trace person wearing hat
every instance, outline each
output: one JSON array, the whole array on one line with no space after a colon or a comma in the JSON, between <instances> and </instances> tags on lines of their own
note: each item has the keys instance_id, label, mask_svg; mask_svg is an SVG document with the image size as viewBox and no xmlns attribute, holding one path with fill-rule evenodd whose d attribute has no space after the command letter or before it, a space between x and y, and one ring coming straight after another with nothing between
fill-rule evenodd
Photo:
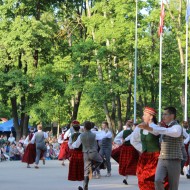
<instances>
[{"instance_id":1,"label":"person wearing hat","mask_svg":"<svg viewBox=\"0 0 190 190\"><path fill-rule=\"evenodd\" d=\"M140 190L154 190L155 188L154 181L157 163L160 149L159 144L159 133L155 134L150 133L146 130L142 129L139 128L140 124L139 124L132 133L130 141L133 146L140 152L140 155L139 160L137 166L137 171L138 185ZM148 123L146 124L152 127L156 126L157 122L156 115L157 113L155 109L150 107L145 107L143 112L143 116L142 118L144 123Z\"/></svg>"},{"instance_id":2,"label":"person wearing hat","mask_svg":"<svg viewBox=\"0 0 190 190\"><path fill-rule=\"evenodd\" d=\"M62 160L62 166L66 166L65 165L64 161L67 159L69 159L70 155L68 144L69 136L71 135L67 132L68 130L68 128L67 127L63 127L62 129L62 133L63 134L59 135L58 140L59 145L60 143L60 152L58 156L58 160Z\"/></svg>"},{"instance_id":3,"label":"person wearing hat","mask_svg":"<svg viewBox=\"0 0 190 190\"><path fill-rule=\"evenodd\" d=\"M34 135L34 128L30 128L30 130L28 131L30 131L28 136L27 137L24 142L25 143L23 144L27 146L24 152L24 154L22 158L22 162L28 163L27 164L27 168L31 168L30 165L31 163L32 165L35 161L36 153L36 146L35 144L31 144L29 143Z\"/></svg>"},{"instance_id":4,"label":"person wearing hat","mask_svg":"<svg viewBox=\"0 0 190 190\"><path fill-rule=\"evenodd\" d=\"M69 169L68 176L68 180L75 181L83 181L84 179L84 163L83 159L82 144L77 148L74 148L73 150L72 143L73 143L77 140L78 136L82 133L79 132L80 128L80 126L78 125L74 125L73 128L75 132L70 136L69 140L68 145L70 149Z\"/></svg>"},{"instance_id":5,"label":"person wearing hat","mask_svg":"<svg viewBox=\"0 0 190 190\"><path fill-rule=\"evenodd\" d=\"M123 183L127 185L128 185L127 181L128 175L136 175L136 171L139 155L138 151L131 145L130 140L131 135L133 131L132 130L133 122L132 120L128 120L125 126L123 126L123 130L117 134L114 140L115 143L119 145L121 145L119 159L119 174L123 176L124 176L124 178Z\"/></svg>"},{"instance_id":6,"label":"person wearing hat","mask_svg":"<svg viewBox=\"0 0 190 190\"><path fill-rule=\"evenodd\" d=\"M167 125L166 127L162 127L162 123L160 124L161 126L151 126L146 123L139 126L143 129L148 131L153 134L162 134L161 144L161 148L155 176L155 189L158 190L164 190L164 185L163 183L166 177L168 178L169 188L170 189L174 190L178 190L180 173L181 171L181 161L183 158L182 152L183 134L183 129L175 119L176 119L176 109L173 107L166 107L162 115L163 122Z\"/></svg>"}]
</instances>

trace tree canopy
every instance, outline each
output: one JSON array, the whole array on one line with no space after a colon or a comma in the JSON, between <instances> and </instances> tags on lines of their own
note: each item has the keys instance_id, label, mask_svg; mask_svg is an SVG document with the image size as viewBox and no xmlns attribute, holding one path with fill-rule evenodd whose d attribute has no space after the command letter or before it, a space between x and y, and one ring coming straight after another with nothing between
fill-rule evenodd
<instances>
[{"instance_id":1,"label":"tree canopy","mask_svg":"<svg viewBox=\"0 0 190 190\"><path fill-rule=\"evenodd\" d=\"M124 123L129 118L133 119L134 85L134 62L135 40L135 17L136 5L135 0L50 0L46 1L34 0L0 0L0 7L0 108L0 116L9 118L13 117L16 130L18 134L26 133L28 122L32 125L42 121L46 126L56 121L61 125L69 123L74 119L81 121L90 120L100 125L103 120L107 120L113 131L121 130ZM163 43L162 94L162 107L175 106L178 111L178 119L183 121L184 99L184 83L185 47L185 18L186 4L181 0L166 1L165 10ZM158 32L160 13L160 1L156 0L138 1L138 65L137 88L137 117L140 122L144 106L152 106L158 109L159 58L160 48ZM21 119L20 124L17 119Z\"/></svg>"}]
</instances>

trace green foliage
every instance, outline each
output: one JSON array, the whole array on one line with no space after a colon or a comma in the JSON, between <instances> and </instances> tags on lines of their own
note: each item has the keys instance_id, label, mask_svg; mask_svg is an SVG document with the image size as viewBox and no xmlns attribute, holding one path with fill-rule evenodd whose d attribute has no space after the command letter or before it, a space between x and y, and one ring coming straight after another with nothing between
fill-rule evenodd
<instances>
[{"instance_id":1,"label":"green foliage","mask_svg":"<svg viewBox=\"0 0 190 190\"><path fill-rule=\"evenodd\" d=\"M17 97L17 112L30 114L30 122L34 124L42 121L46 124L56 121L62 124L70 122L73 115L74 104L77 100L76 96L80 91L82 95L79 103L78 118L81 122L85 120L91 120L99 125L101 121L106 119L106 111L104 105L108 107L108 115L113 119L115 124L119 121L117 96L120 95L121 104L122 120L133 117L133 95L135 31L135 0L113 0L89 1L89 7L81 0L69 1L61 0L57 1L53 0L43 1L26 0L20 1L9 0L0 2L0 95L1 117L11 117L12 108L10 102L11 97ZM150 0L138 2L138 67L137 112L139 119L142 114L142 108L147 105L158 108L159 58L160 44L158 34L160 7L159 1ZM184 71L180 58L178 42L180 37L183 52L185 49L185 4L182 3L181 25L177 22L179 11L178 7L174 1L170 1L170 5L166 10L163 44L162 97L162 107L172 105L180 109L179 119L183 118L181 98L184 79ZM24 108L20 109L23 96L26 100ZM116 107L115 118L113 117L114 103ZM175 19L171 19L170 12L174 15ZM126 103L129 97L131 103ZM130 108L127 112L126 107Z\"/></svg>"}]
</instances>

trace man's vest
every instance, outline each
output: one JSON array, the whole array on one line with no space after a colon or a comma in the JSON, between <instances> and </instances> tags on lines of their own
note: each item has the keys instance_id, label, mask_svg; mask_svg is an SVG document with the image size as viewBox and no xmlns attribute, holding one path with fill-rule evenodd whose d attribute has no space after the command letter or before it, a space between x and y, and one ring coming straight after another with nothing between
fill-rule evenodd
<instances>
[{"instance_id":1,"label":"man's vest","mask_svg":"<svg viewBox=\"0 0 190 190\"><path fill-rule=\"evenodd\" d=\"M162 136L161 149L159 158L164 159L181 159L181 161L183 157L182 152L182 147L183 135L183 131L181 127L181 133L180 137L172 137L165 135ZM174 121L167 127L169 128L173 126L174 125L180 125L175 121Z\"/></svg>"},{"instance_id":2,"label":"man's vest","mask_svg":"<svg viewBox=\"0 0 190 190\"><path fill-rule=\"evenodd\" d=\"M97 148L96 135L94 134L90 131L85 131L87 132L82 133L80 137L81 138L82 146L82 151L85 152L93 152L97 151Z\"/></svg>"},{"instance_id":3,"label":"man's vest","mask_svg":"<svg viewBox=\"0 0 190 190\"><path fill-rule=\"evenodd\" d=\"M35 134L35 138L36 144L45 145L45 143L44 132L42 131L40 132L36 132Z\"/></svg>"}]
</instances>

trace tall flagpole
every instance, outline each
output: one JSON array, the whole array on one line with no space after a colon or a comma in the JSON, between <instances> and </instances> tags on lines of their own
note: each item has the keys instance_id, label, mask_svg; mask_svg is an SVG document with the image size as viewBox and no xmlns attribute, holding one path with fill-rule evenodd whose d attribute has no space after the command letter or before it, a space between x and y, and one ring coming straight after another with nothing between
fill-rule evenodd
<instances>
[{"instance_id":1,"label":"tall flagpole","mask_svg":"<svg viewBox=\"0 0 190 190\"><path fill-rule=\"evenodd\" d=\"M161 120L161 107L162 93L162 32L160 35L160 57L159 72L159 123Z\"/></svg>"},{"instance_id":2,"label":"tall flagpole","mask_svg":"<svg viewBox=\"0 0 190 190\"><path fill-rule=\"evenodd\" d=\"M163 23L164 11L164 7L163 0L161 2L161 8L160 23L159 33L160 35L160 57L159 72L159 116L158 120L160 123L161 119L161 108L162 104L161 106L162 100L162 47L163 31Z\"/></svg>"},{"instance_id":3,"label":"tall flagpole","mask_svg":"<svg viewBox=\"0 0 190 190\"><path fill-rule=\"evenodd\" d=\"M136 123L136 97L137 81L137 30L138 26L137 28L138 22L138 0L136 0L136 17L135 32L135 58L134 73L134 123Z\"/></svg>"},{"instance_id":4,"label":"tall flagpole","mask_svg":"<svg viewBox=\"0 0 190 190\"><path fill-rule=\"evenodd\" d=\"M187 82L188 76L187 78L188 72L188 17L189 17L188 13L186 13L186 18L187 16L186 21L186 55L185 70L185 100L184 105L185 103L184 107L185 105L184 110L184 121L187 121ZM188 12L189 4L189 0L187 0L187 10Z\"/></svg>"}]
</instances>

